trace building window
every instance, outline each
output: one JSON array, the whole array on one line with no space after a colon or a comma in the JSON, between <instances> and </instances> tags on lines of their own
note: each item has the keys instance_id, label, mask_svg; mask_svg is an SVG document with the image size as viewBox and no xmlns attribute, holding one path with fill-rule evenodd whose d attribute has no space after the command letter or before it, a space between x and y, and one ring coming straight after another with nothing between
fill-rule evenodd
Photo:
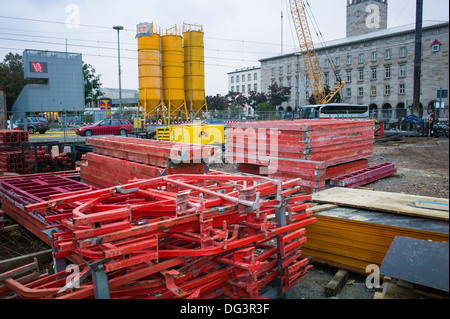
<instances>
[{"instance_id":1,"label":"building window","mask_svg":"<svg viewBox=\"0 0 450 319\"><path fill-rule=\"evenodd\" d=\"M335 60L335 64L336 66L340 66L340 57L336 57Z\"/></svg>"},{"instance_id":2,"label":"building window","mask_svg":"<svg viewBox=\"0 0 450 319\"><path fill-rule=\"evenodd\" d=\"M247 81L251 81L251 74L248 74L247 77Z\"/></svg>"},{"instance_id":3,"label":"building window","mask_svg":"<svg viewBox=\"0 0 450 319\"><path fill-rule=\"evenodd\" d=\"M390 79L391 77L391 66L386 66L385 69L385 77L386 79Z\"/></svg>"},{"instance_id":4,"label":"building window","mask_svg":"<svg viewBox=\"0 0 450 319\"><path fill-rule=\"evenodd\" d=\"M406 57L406 47L401 47L400 50L400 57Z\"/></svg>"},{"instance_id":5,"label":"building window","mask_svg":"<svg viewBox=\"0 0 450 319\"><path fill-rule=\"evenodd\" d=\"M328 68L330 63L329 59L325 59L324 63L324 67L327 68Z\"/></svg>"},{"instance_id":6,"label":"building window","mask_svg":"<svg viewBox=\"0 0 450 319\"><path fill-rule=\"evenodd\" d=\"M236 83L239 83L240 81L240 77L238 76L236 76Z\"/></svg>"},{"instance_id":7,"label":"building window","mask_svg":"<svg viewBox=\"0 0 450 319\"><path fill-rule=\"evenodd\" d=\"M287 70L288 74L292 73L291 72L291 65L288 65Z\"/></svg>"},{"instance_id":8,"label":"building window","mask_svg":"<svg viewBox=\"0 0 450 319\"><path fill-rule=\"evenodd\" d=\"M329 85L329 73L324 73L324 83L325 85Z\"/></svg>"},{"instance_id":9,"label":"building window","mask_svg":"<svg viewBox=\"0 0 450 319\"><path fill-rule=\"evenodd\" d=\"M358 80L360 81L364 81L364 69L360 69L358 70L359 72L359 76Z\"/></svg>"},{"instance_id":10,"label":"building window","mask_svg":"<svg viewBox=\"0 0 450 319\"><path fill-rule=\"evenodd\" d=\"M242 82L245 82L245 75L242 75Z\"/></svg>"},{"instance_id":11,"label":"building window","mask_svg":"<svg viewBox=\"0 0 450 319\"><path fill-rule=\"evenodd\" d=\"M248 92L251 92L252 88L251 89L251 84L248 84Z\"/></svg>"},{"instance_id":12,"label":"building window","mask_svg":"<svg viewBox=\"0 0 450 319\"><path fill-rule=\"evenodd\" d=\"M364 63L364 54L360 53L362 54L359 54L359 63Z\"/></svg>"},{"instance_id":13,"label":"building window","mask_svg":"<svg viewBox=\"0 0 450 319\"><path fill-rule=\"evenodd\" d=\"M371 89L371 96L376 96L376 90L377 92L376 87L377 86L372 86Z\"/></svg>"},{"instance_id":14,"label":"building window","mask_svg":"<svg viewBox=\"0 0 450 319\"><path fill-rule=\"evenodd\" d=\"M347 72L347 82L352 82L352 72L353 71L349 70Z\"/></svg>"},{"instance_id":15,"label":"building window","mask_svg":"<svg viewBox=\"0 0 450 319\"><path fill-rule=\"evenodd\" d=\"M347 88L346 91L346 97L350 98L351 96L351 88Z\"/></svg>"},{"instance_id":16,"label":"building window","mask_svg":"<svg viewBox=\"0 0 450 319\"><path fill-rule=\"evenodd\" d=\"M246 94L245 93L245 85L242 85L242 93Z\"/></svg>"},{"instance_id":17,"label":"building window","mask_svg":"<svg viewBox=\"0 0 450 319\"><path fill-rule=\"evenodd\" d=\"M272 76L275 76L275 68L272 68L271 73Z\"/></svg>"},{"instance_id":18,"label":"building window","mask_svg":"<svg viewBox=\"0 0 450 319\"><path fill-rule=\"evenodd\" d=\"M376 80L377 78L377 70L376 68L372 68L371 71L371 80Z\"/></svg>"},{"instance_id":19,"label":"building window","mask_svg":"<svg viewBox=\"0 0 450 319\"><path fill-rule=\"evenodd\" d=\"M234 83L234 76L231 76L231 83Z\"/></svg>"},{"instance_id":20,"label":"building window","mask_svg":"<svg viewBox=\"0 0 450 319\"><path fill-rule=\"evenodd\" d=\"M351 65L352 61L352 57L350 56L351 55L347 56L347 65Z\"/></svg>"},{"instance_id":21,"label":"building window","mask_svg":"<svg viewBox=\"0 0 450 319\"><path fill-rule=\"evenodd\" d=\"M404 95L405 93L405 84L403 83L399 85L399 94L400 94Z\"/></svg>"},{"instance_id":22,"label":"building window","mask_svg":"<svg viewBox=\"0 0 450 319\"><path fill-rule=\"evenodd\" d=\"M254 80L256 81L258 78L258 74L256 73L254 73Z\"/></svg>"},{"instance_id":23,"label":"building window","mask_svg":"<svg viewBox=\"0 0 450 319\"><path fill-rule=\"evenodd\" d=\"M439 52L440 50L440 46L439 44L435 44L432 46L432 50L433 54L435 52Z\"/></svg>"},{"instance_id":24,"label":"building window","mask_svg":"<svg viewBox=\"0 0 450 319\"><path fill-rule=\"evenodd\" d=\"M385 59L387 60L391 59L391 49L386 49Z\"/></svg>"},{"instance_id":25,"label":"building window","mask_svg":"<svg viewBox=\"0 0 450 319\"><path fill-rule=\"evenodd\" d=\"M282 75L283 73L283 66L280 66L279 69L279 74Z\"/></svg>"},{"instance_id":26,"label":"building window","mask_svg":"<svg viewBox=\"0 0 450 319\"><path fill-rule=\"evenodd\" d=\"M254 85L254 91L257 92L258 90L258 85L256 82Z\"/></svg>"},{"instance_id":27,"label":"building window","mask_svg":"<svg viewBox=\"0 0 450 319\"><path fill-rule=\"evenodd\" d=\"M401 66L400 64L400 68L399 77L406 77L407 73L407 66L406 64L402 64Z\"/></svg>"},{"instance_id":28,"label":"building window","mask_svg":"<svg viewBox=\"0 0 450 319\"><path fill-rule=\"evenodd\" d=\"M391 94L391 90L390 85L386 85L385 88L385 95L388 96Z\"/></svg>"},{"instance_id":29,"label":"building window","mask_svg":"<svg viewBox=\"0 0 450 319\"><path fill-rule=\"evenodd\" d=\"M377 61L377 53L378 52L374 51L371 53L372 61Z\"/></svg>"},{"instance_id":30,"label":"building window","mask_svg":"<svg viewBox=\"0 0 450 319\"><path fill-rule=\"evenodd\" d=\"M335 74L335 84L336 84L341 81L340 71L336 71Z\"/></svg>"},{"instance_id":31,"label":"building window","mask_svg":"<svg viewBox=\"0 0 450 319\"><path fill-rule=\"evenodd\" d=\"M238 86L236 86L236 92L239 93L239 91L240 87Z\"/></svg>"},{"instance_id":32,"label":"building window","mask_svg":"<svg viewBox=\"0 0 450 319\"><path fill-rule=\"evenodd\" d=\"M358 87L358 96L360 97L364 96L364 91L363 87Z\"/></svg>"},{"instance_id":33,"label":"building window","mask_svg":"<svg viewBox=\"0 0 450 319\"><path fill-rule=\"evenodd\" d=\"M234 92L234 86L231 86L231 92Z\"/></svg>"}]
</instances>

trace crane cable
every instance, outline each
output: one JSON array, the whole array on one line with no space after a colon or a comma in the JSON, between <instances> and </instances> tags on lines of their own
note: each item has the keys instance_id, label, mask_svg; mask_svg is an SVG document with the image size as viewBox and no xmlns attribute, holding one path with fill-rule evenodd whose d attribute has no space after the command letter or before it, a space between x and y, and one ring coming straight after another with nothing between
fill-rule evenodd
<instances>
[{"instance_id":1,"label":"crane cable","mask_svg":"<svg viewBox=\"0 0 450 319\"><path fill-rule=\"evenodd\" d=\"M328 48L321 32L308 1L309 0L305 0L308 10L305 11L308 15L309 19L312 23L313 28L318 38L320 43L325 50L325 53L327 57L331 64L331 66L335 74L336 78L339 82L341 82L341 78L339 73L336 70L336 66L334 62L329 53Z\"/></svg>"}]
</instances>

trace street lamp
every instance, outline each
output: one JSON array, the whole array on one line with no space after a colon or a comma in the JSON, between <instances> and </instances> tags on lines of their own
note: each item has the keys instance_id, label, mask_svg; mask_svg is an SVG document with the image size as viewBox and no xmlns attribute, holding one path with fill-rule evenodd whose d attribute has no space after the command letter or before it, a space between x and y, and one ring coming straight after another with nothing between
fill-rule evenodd
<instances>
[{"instance_id":1,"label":"street lamp","mask_svg":"<svg viewBox=\"0 0 450 319\"><path fill-rule=\"evenodd\" d=\"M112 27L114 28L112 29L117 30L118 46L118 65L119 83L119 107L121 119L123 117L122 114L122 101L121 82L121 75L120 56L120 47L119 34L120 30L122 30L125 28L122 26L116 25Z\"/></svg>"}]
</instances>

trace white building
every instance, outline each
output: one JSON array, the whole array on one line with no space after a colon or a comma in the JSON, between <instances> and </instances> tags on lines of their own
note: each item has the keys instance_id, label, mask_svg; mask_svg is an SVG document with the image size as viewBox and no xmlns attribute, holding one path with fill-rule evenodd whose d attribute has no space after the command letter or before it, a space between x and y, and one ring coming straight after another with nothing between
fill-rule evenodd
<instances>
[{"instance_id":1,"label":"white building","mask_svg":"<svg viewBox=\"0 0 450 319\"><path fill-rule=\"evenodd\" d=\"M252 66L254 67L249 67L233 71L228 73L228 92L239 92L248 97L250 91L261 92L261 67Z\"/></svg>"}]
</instances>

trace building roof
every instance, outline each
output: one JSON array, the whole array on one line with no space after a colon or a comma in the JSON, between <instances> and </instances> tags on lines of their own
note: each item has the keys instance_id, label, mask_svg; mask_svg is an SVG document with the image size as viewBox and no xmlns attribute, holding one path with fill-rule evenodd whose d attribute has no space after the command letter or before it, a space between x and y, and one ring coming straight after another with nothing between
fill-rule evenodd
<instances>
[{"instance_id":1,"label":"building roof","mask_svg":"<svg viewBox=\"0 0 450 319\"><path fill-rule=\"evenodd\" d=\"M395 27L373 32L366 34L333 40L324 43L315 44L315 50L318 51L328 48L338 46L348 45L349 44L375 40L375 39L382 38L390 37L401 34L415 32L415 24L410 24L402 26ZM422 26L423 30L449 25L449 21L423 21ZM261 62L271 60L275 57L270 58L266 58L259 60ZM298 52L294 52L289 54L285 54L284 56L290 56L300 53ZM277 56L278 59L281 56Z\"/></svg>"},{"instance_id":2,"label":"building roof","mask_svg":"<svg viewBox=\"0 0 450 319\"><path fill-rule=\"evenodd\" d=\"M248 71L252 71L257 70L262 68L259 66L254 66L252 67L247 67L239 69L234 70L236 71L228 72L228 74L239 73Z\"/></svg>"}]
</instances>

